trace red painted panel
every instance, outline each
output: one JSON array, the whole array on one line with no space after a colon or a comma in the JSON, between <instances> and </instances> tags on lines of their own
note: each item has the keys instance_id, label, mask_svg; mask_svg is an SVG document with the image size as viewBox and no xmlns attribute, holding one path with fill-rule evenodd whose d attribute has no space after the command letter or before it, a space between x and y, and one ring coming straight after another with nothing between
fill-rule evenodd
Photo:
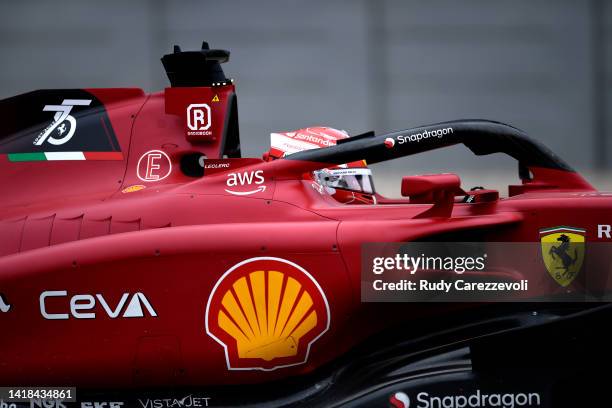
<instances>
[{"instance_id":1,"label":"red painted panel","mask_svg":"<svg viewBox=\"0 0 612 408\"><path fill-rule=\"evenodd\" d=\"M0 257L18 252L20 247L22 233L26 218L7 220L0 223Z\"/></svg>"},{"instance_id":2,"label":"red painted panel","mask_svg":"<svg viewBox=\"0 0 612 408\"><path fill-rule=\"evenodd\" d=\"M23 231L20 249L21 252L42 247L49 246L51 238L51 231L55 215L51 215L43 218L27 218Z\"/></svg>"}]
</instances>

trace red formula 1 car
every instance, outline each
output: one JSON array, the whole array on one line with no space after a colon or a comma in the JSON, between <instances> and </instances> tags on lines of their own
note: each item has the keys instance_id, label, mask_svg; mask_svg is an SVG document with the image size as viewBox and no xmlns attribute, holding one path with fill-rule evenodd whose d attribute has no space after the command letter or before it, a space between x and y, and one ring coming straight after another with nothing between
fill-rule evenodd
<instances>
[{"instance_id":1,"label":"red formula 1 car","mask_svg":"<svg viewBox=\"0 0 612 408\"><path fill-rule=\"evenodd\" d=\"M0 180L0 385L58 385L124 390L166 387L205 390L213 403L232 405L239 400L280 405L310 401L315 405L354 404L406 406L405 394L392 387L420 376L463 389L495 360L497 368L544 358L557 377L561 375L550 356L571 354L560 346L572 335L593 333L580 329L580 322L609 319L608 309L575 304L542 304L482 305L362 302L362 244L369 242L455 241L494 242L559 242L548 254L567 274L549 273L541 258L527 260L506 276L512 280L530 279L529 295L564 292L580 282L579 268L588 262L583 251L564 252L562 235L574 244L610 240L612 197L596 190L560 158L516 128L501 123L477 120L447 122L376 136L372 133L348 137L326 128L280 133L275 138L288 149L274 148L262 158L241 158L235 89L219 65L229 59L228 51L208 49L206 43L201 51L183 52L177 47L162 59L172 86L149 96L139 89L79 89L35 91L0 101ZM464 192L454 174L404 177L400 185L404 199L388 199L375 192L367 165L456 144L464 144L477 155L504 153L518 160L521 184L510 186L507 198L490 188ZM588 284L608 289L608 269L591 276ZM532 346L543 337L546 347ZM531 386L547 388L532 378ZM573 345L592 342L595 335ZM241 384L240 395L231 390Z\"/></svg>"}]
</instances>

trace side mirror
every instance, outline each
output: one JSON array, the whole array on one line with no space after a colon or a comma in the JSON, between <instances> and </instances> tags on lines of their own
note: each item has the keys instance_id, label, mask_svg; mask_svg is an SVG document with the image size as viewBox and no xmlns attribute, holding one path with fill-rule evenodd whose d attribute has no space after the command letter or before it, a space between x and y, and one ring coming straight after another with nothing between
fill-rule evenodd
<instances>
[{"instance_id":1,"label":"side mirror","mask_svg":"<svg viewBox=\"0 0 612 408\"><path fill-rule=\"evenodd\" d=\"M461 182L459 176L451 173L445 174L422 175L416 176L406 176L402 178L401 191L402 196L410 198L410 202L418 204L433 203L432 207L417 216L416 218L437 217L443 217L447 218L451 216L455 196L466 193L460 188Z\"/></svg>"},{"instance_id":2,"label":"side mirror","mask_svg":"<svg viewBox=\"0 0 612 408\"><path fill-rule=\"evenodd\" d=\"M440 192L450 192L456 195L464 193L460 186L461 182L458 175L450 173L438 174L411 176L406 176L402 178L401 191L402 196L408 197L412 200L427 202L432 203L431 199L426 201L426 198Z\"/></svg>"}]
</instances>

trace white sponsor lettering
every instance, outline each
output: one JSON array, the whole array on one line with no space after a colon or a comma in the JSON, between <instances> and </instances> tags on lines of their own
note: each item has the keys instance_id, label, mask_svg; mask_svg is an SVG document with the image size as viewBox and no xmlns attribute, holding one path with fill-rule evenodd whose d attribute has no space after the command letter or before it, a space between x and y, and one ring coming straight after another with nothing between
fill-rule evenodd
<instances>
[{"instance_id":1,"label":"white sponsor lettering","mask_svg":"<svg viewBox=\"0 0 612 408\"><path fill-rule=\"evenodd\" d=\"M209 406L210 397L196 397L189 395L185 397L180 399L176 398L167 398L140 400L139 398L139 402L142 408L182 408L205 407Z\"/></svg>"},{"instance_id":2,"label":"white sponsor lettering","mask_svg":"<svg viewBox=\"0 0 612 408\"><path fill-rule=\"evenodd\" d=\"M213 133L209 129L211 126L211 107L207 104L190 104L187 109L187 125L189 130L188 135L209 135Z\"/></svg>"},{"instance_id":3,"label":"white sponsor lettering","mask_svg":"<svg viewBox=\"0 0 612 408\"><path fill-rule=\"evenodd\" d=\"M209 163L211 164L206 163L204 166L205 169L212 168L229 168L231 164L227 163Z\"/></svg>"},{"instance_id":4,"label":"white sponsor lettering","mask_svg":"<svg viewBox=\"0 0 612 408\"><path fill-rule=\"evenodd\" d=\"M242 191L238 191L227 189L224 190L227 192L236 195L248 195L265 191L266 186L262 184L266 181L262 170L261 170L247 172L231 173L228 174L226 184L229 187L238 187L254 185L258 186L254 190Z\"/></svg>"},{"instance_id":5,"label":"white sponsor lettering","mask_svg":"<svg viewBox=\"0 0 612 408\"><path fill-rule=\"evenodd\" d=\"M37 399L33 399L31 400L30 401L30 407L33 408L67 408L63 401L59 400L51 400Z\"/></svg>"},{"instance_id":6,"label":"white sponsor lettering","mask_svg":"<svg viewBox=\"0 0 612 408\"><path fill-rule=\"evenodd\" d=\"M430 138L434 137L441 138L446 135L454 132L452 126L447 128L435 129L431 131L425 130L420 133L413 134L409 135L401 135L397 136L397 140L399 144L403 144L409 142L420 142L421 140Z\"/></svg>"},{"instance_id":7,"label":"white sponsor lettering","mask_svg":"<svg viewBox=\"0 0 612 408\"><path fill-rule=\"evenodd\" d=\"M314 143L320 146L327 146L327 147L336 145L336 140L329 140L309 134L308 134L299 133L294 136L296 140L303 140Z\"/></svg>"},{"instance_id":8,"label":"white sponsor lettering","mask_svg":"<svg viewBox=\"0 0 612 408\"><path fill-rule=\"evenodd\" d=\"M612 232L612 225L600 224L599 223L597 230L597 237L601 239L605 237L607 239L611 239L612 237L611 230Z\"/></svg>"},{"instance_id":9,"label":"white sponsor lettering","mask_svg":"<svg viewBox=\"0 0 612 408\"><path fill-rule=\"evenodd\" d=\"M78 319L96 319L100 310L96 310L96 305L99 303L107 316L113 319L117 318L121 314L121 318L140 318L145 317L145 311L152 317L157 317L157 314L147 298L143 293L138 292L134 294L124 293L118 302L114 307L109 306L109 303L101 293L94 296L89 294L80 294L72 296L69 303L69 313L49 313L47 303L54 298L64 298L68 296L67 291L64 290L60 291L45 291L40 294L39 302L41 315L46 319L51 320L66 320L72 317Z\"/></svg>"},{"instance_id":10,"label":"white sponsor lettering","mask_svg":"<svg viewBox=\"0 0 612 408\"><path fill-rule=\"evenodd\" d=\"M68 142L73 136L76 130L77 123L75 117L69 114L75 106L89 106L92 100L70 99L65 99L61 105L45 105L42 111L56 112L54 116L53 122L49 125L38 135L34 141L34 145L40 146L46 141L51 144L56 145L62 145ZM50 135L57 130L57 138ZM70 123L69 130L66 130L66 122Z\"/></svg>"},{"instance_id":11,"label":"white sponsor lettering","mask_svg":"<svg viewBox=\"0 0 612 408\"><path fill-rule=\"evenodd\" d=\"M432 396L426 392L421 392L417 394L416 401L416 408L435 408L439 407L450 408L475 408L498 407L510 408L523 407L537 407L541 406L541 398L539 393L493 393L487 394L477 390L470 395L460 395Z\"/></svg>"},{"instance_id":12,"label":"white sponsor lettering","mask_svg":"<svg viewBox=\"0 0 612 408\"><path fill-rule=\"evenodd\" d=\"M152 150L143 154L140 158L137 164L137 177L141 180L147 182L153 182L160 181L169 176L172 170L172 166L170 158L165 152L158 150Z\"/></svg>"},{"instance_id":13,"label":"white sponsor lettering","mask_svg":"<svg viewBox=\"0 0 612 408\"><path fill-rule=\"evenodd\" d=\"M323 144L309 143L303 140L298 140L293 136L289 136L285 134L271 133L271 147L280 150L286 154L284 155L289 155L293 153L302 151L307 150L319 148L327 145Z\"/></svg>"},{"instance_id":14,"label":"white sponsor lettering","mask_svg":"<svg viewBox=\"0 0 612 408\"><path fill-rule=\"evenodd\" d=\"M262 169L257 171L253 172L229 173L226 185L230 187L241 185L262 184L265 182Z\"/></svg>"},{"instance_id":15,"label":"white sponsor lettering","mask_svg":"<svg viewBox=\"0 0 612 408\"><path fill-rule=\"evenodd\" d=\"M328 172L336 176L349 176L354 175L371 176L373 172L369 169L365 168L346 168L342 169L332 169Z\"/></svg>"},{"instance_id":16,"label":"white sponsor lettering","mask_svg":"<svg viewBox=\"0 0 612 408\"><path fill-rule=\"evenodd\" d=\"M111 402L101 401L103 402L81 402L81 408L120 408L124 406L124 402L115 401Z\"/></svg>"}]
</instances>

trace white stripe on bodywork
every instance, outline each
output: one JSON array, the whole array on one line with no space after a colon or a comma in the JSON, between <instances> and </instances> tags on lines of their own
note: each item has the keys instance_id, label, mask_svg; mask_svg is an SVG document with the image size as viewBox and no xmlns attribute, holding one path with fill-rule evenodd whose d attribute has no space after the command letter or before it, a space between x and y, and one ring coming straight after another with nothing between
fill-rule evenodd
<instances>
[{"instance_id":1,"label":"white stripe on bodywork","mask_svg":"<svg viewBox=\"0 0 612 408\"><path fill-rule=\"evenodd\" d=\"M64 99L62 103L62 105L82 106L89 106L92 101L93 100L77 99Z\"/></svg>"},{"instance_id":2,"label":"white stripe on bodywork","mask_svg":"<svg viewBox=\"0 0 612 408\"><path fill-rule=\"evenodd\" d=\"M57 161L66 160L86 160L85 156L84 156L83 152L44 152L46 159L51 161L53 160Z\"/></svg>"}]
</instances>

